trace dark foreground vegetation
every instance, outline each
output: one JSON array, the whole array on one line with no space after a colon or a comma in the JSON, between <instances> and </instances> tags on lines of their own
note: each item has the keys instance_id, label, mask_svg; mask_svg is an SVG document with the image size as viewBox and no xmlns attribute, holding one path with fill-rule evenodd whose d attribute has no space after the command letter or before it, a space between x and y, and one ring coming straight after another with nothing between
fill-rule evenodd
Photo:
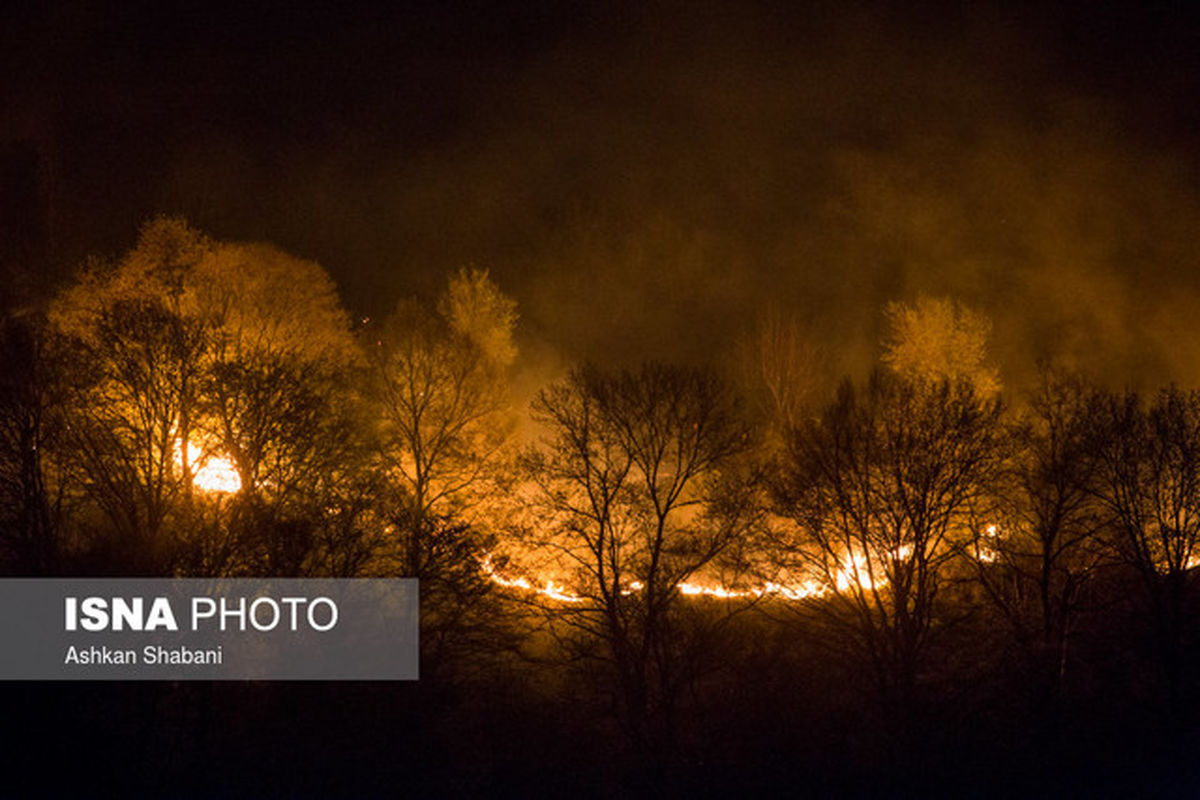
<instances>
[{"instance_id":1,"label":"dark foreground vegetation","mask_svg":"<svg viewBox=\"0 0 1200 800\"><path fill-rule=\"evenodd\" d=\"M213 242L178 219L149 222L135 248L114 263L93 262L43 306L9 310L0 331L0 566L7 575L415 576L422 581L422 680L395 684L186 683L1 685L6 726L4 794L158 794L206 796L971 796L1194 796L1200 792L1200 591L1200 393L1171 386L1143 398L1047 363L1037 386L1008 391L987 357L988 319L948 299L891 305L879 369L828 390L830 368L785 314L771 313L711 365L586 365L544 373L528 403L522 394L516 306L481 270L453 274L437 301L403 300L389 320L349 319L322 269L269 246Z\"/></svg>"}]
</instances>

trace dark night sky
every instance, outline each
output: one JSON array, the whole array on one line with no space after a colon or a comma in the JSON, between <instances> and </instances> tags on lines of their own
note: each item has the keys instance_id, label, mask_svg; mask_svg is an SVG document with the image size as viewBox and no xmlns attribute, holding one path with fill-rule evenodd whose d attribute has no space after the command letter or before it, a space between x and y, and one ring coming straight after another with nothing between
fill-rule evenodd
<instances>
[{"instance_id":1,"label":"dark night sky","mask_svg":"<svg viewBox=\"0 0 1200 800\"><path fill-rule=\"evenodd\" d=\"M131 245L140 222L157 213L180 213L219 238L267 240L321 263L337 278L350 309L378 315L403 294L433 292L447 270L467 262L486 267L521 304L525 335L570 357L695 359L721 350L770 303L801 317L839 365L858 371L871 359L884 303L920 292L959 295L996 319L996 353L1009 380L1019 384L1036 355L1052 354L1134 384L1169 378L1200 384L1200 339L1193 322L1200 305L1200 28L1184 4L934 5L916 13L905 4L611 3L262 4L35 3L0 24L0 262L22 299L47 274L62 280L86 253L117 254Z\"/></svg>"}]
</instances>

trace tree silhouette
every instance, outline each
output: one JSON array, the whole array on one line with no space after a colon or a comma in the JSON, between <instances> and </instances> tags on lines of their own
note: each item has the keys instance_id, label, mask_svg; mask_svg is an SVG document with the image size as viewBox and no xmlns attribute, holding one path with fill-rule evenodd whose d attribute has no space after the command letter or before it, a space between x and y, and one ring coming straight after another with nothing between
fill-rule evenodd
<instances>
[{"instance_id":1,"label":"tree silhouette","mask_svg":"<svg viewBox=\"0 0 1200 800\"><path fill-rule=\"evenodd\" d=\"M764 431L766 440L772 448L782 448L787 431L798 425L805 414L815 406L828 378L826 361L796 318L786 316L777 308L771 307L760 318L750 335L740 341L734 351L733 373L741 394L749 400L748 414Z\"/></svg>"},{"instance_id":2,"label":"tree silhouette","mask_svg":"<svg viewBox=\"0 0 1200 800\"><path fill-rule=\"evenodd\" d=\"M375 389L382 411L382 454L390 474L409 506L402 516L419 529L425 516L461 513L470 498L479 499L482 483L494 477L508 432L505 370L516 353L512 341L515 307L490 281L485 272L462 270L452 278L435 314L411 300L402 302L382 328L371 354ZM422 557L420 536L412 535L407 543L406 568L412 574L421 574Z\"/></svg>"},{"instance_id":3,"label":"tree silhouette","mask_svg":"<svg viewBox=\"0 0 1200 800\"><path fill-rule=\"evenodd\" d=\"M966 381L922 385L878 371L861 391L847 381L822 415L795 430L775 488L777 511L795 522L785 543L795 571L813 575L826 593L802 605L832 623L854 655L868 665L880 694L905 712L938 628L951 562L968 531L972 508L986 499L985 490L1001 463L1000 402L981 399Z\"/></svg>"},{"instance_id":4,"label":"tree silhouette","mask_svg":"<svg viewBox=\"0 0 1200 800\"><path fill-rule=\"evenodd\" d=\"M169 572L175 552L163 529L176 508L175 501L191 490L190 452L185 444L195 414L197 382L210 343L203 322L186 312L185 277L211 246L205 238L178 220L158 220L144 227L137 247L115 266L92 262L74 285L55 300L49 319L77 352L72 397L68 410L68 438L86 493L110 521L114 538L110 541L125 562L140 571Z\"/></svg>"},{"instance_id":5,"label":"tree silhouette","mask_svg":"<svg viewBox=\"0 0 1200 800\"><path fill-rule=\"evenodd\" d=\"M452 276L434 311L415 300L402 300L368 347L372 390L379 416L379 457L388 484L379 496L387 525L388 555L396 573L422 579L422 637L426 666L434 670L453 656L463 662L482 646L500 648L502 624L489 596L492 587L480 568L495 543L492 532L501 513L497 485L506 479L501 473L512 424L507 394L507 369L514 358L515 304L498 289L485 271L463 269Z\"/></svg>"},{"instance_id":6,"label":"tree silhouette","mask_svg":"<svg viewBox=\"0 0 1200 800\"><path fill-rule=\"evenodd\" d=\"M58 568L62 552L63 504L68 495L69 481L54 453L60 448L65 434L62 414L63 392L62 369L65 363L49 333L44 318L32 313L6 316L0 323L0 549L8 556L0 555L0 562L19 575L53 574Z\"/></svg>"},{"instance_id":7,"label":"tree silhouette","mask_svg":"<svg viewBox=\"0 0 1200 800\"><path fill-rule=\"evenodd\" d=\"M600 660L610 668L620 702L621 718L636 744L654 747L670 743L676 703L702 656L702 622L696 608L682 602L680 585L714 563L744 533L752 518L749 487L744 481L726 480L748 445L748 435L724 386L708 372L649 363L636 370L609 373L588 367L573 370L567 378L542 391L533 404L533 417L547 433L543 448L529 452L524 460L537 490L533 502L540 524L530 544L556 562L574 602L552 605L555 620L578 634L565 642L574 656Z\"/></svg>"},{"instance_id":8,"label":"tree silhouette","mask_svg":"<svg viewBox=\"0 0 1200 800\"><path fill-rule=\"evenodd\" d=\"M1136 569L1149 609L1155 638L1172 706L1181 684L1188 606L1194 591L1193 569L1200 559L1200 393L1171 386L1160 391L1148 408L1134 392L1101 398L1094 406L1093 422L1098 438L1099 474L1098 497L1111 518L1116 550L1124 562Z\"/></svg>"},{"instance_id":9,"label":"tree silhouette","mask_svg":"<svg viewBox=\"0 0 1200 800\"><path fill-rule=\"evenodd\" d=\"M1025 412L1009 432L1013 452L997 487L996 502L986 506L975 516L967 562L975 564L977 581L1001 612L1031 662L1037 703L1054 702L1068 666L1069 638L1084 594L1108 559L1102 536L1106 518L1094 496L1098 467L1092 416L1093 391L1080 376L1046 368Z\"/></svg>"}]
</instances>

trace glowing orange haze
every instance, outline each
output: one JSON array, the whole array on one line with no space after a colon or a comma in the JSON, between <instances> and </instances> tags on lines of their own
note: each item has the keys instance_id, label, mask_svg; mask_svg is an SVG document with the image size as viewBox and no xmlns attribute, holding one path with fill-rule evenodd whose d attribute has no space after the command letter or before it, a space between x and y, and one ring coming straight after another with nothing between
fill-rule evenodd
<instances>
[{"instance_id":1,"label":"glowing orange haze","mask_svg":"<svg viewBox=\"0 0 1200 800\"><path fill-rule=\"evenodd\" d=\"M855 583L863 588L882 587L887 579L867 577L864 558L855 556L837 574L834 588L813 579L794 584L768 582L756 587L737 589L711 583L688 581L679 584L679 592L686 596L698 596L728 599L772 597L785 600L799 600L827 595L832 590L842 592ZM189 453L199 453L192 461L193 485L202 491L214 493L237 493L241 488L241 479L233 463L228 459L206 451L193 443L189 448ZM574 594L552 579L532 580L524 576L509 577L497 570L489 555L481 563L481 568L491 581L503 587L532 593L560 602L571 604L585 603L587 598ZM994 561L995 553L986 547L978 556L983 561ZM640 591L644 586L635 580L624 591L627 595ZM182 469L182 447L177 443L175 453L176 466ZM988 526L989 537L995 537L996 525Z\"/></svg>"}]
</instances>

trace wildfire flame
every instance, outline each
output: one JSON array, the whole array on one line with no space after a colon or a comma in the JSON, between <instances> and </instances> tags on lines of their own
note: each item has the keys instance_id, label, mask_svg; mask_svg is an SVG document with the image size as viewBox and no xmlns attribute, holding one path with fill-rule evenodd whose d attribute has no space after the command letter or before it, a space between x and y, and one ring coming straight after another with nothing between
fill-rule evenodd
<instances>
[{"instance_id":1,"label":"wildfire flame","mask_svg":"<svg viewBox=\"0 0 1200 800\"><path fill-rule=\"evenodd\" d=\"M567 603L580 603L585 602L585 598L570 593L563 587L549 579L539 584L534 583L524 576L509 578L497 571L490 556L486 556L481 563L481 568L492 582L505 587L518 589L528 592L533 592L557 601Z\"/></svg>"},{"instance_id":2,"label":"wildfire flame","mask_svg":"<svg viewBox=\"0 0 1200 800\"><path fill-rule=\"evenodd\" d=\"M793 601L826 595L829 590L813 579L799 584L791 585L767 582L760 586L745 588L732 588L716 584L689 581L678 584L678 590L683 596L707 597L722 599L743 599L773 597ZM492 582L500 586L542 596L555 601L572 604L587 602L587 598L572 593L560 584L550 579L534 581L524 576L511 577L498 570L489 554L481 560L481 569ZM644 583L635 580L626 585L620 592L627 596L644 590ZM839 574L839 590L845 589Z\"/></svg>"},{"instance_id":3,"label":"wildfire flame","mask_svg":"<svg viewBox=\"0 0 1200 800\"><path fill-rule=\"evenodd\" d=\"M887 578L877 572L872 580L866 557L861 554L855 554L845 560L833 578L833 585L811 578L795 583L766 582L758 586L738 588L696 581L681 582L677 587L680 594L690 597L707 597L721 599L747 599L770 598L793 601L824 597L832 593L843 593L854 588L868 590L881 588L887 584ZM538 595L560 602L575 604L587 602L587 598L572 593L560 584L550 579L535 581L523 576L510 577L497 570L490 555L481 560L481 569L492 582L504 587ZM621 589L621 594L628 596L644 590L643 582L634 580ZM912 555L911 545L902 545L894 554L904 560ZM986 562L995 559L994 552L985 552L978 554L979 559ZM998 533L998 526L990 525L987 533L994 538Z\"/></svg>"},{"instance_id":4,"label":"wildfire flame","mask_svg":"<svg viewBox=\"0 0 1200 800\"><path fill-rule=\"evenodd\" d=\"M213 493L235 493L241 490L242 485L240 476L232 462L228 459L209 452L193 443L189 443L189 455L193 453L200 454L191 460L193 485L202 491ZM177 442L175 450L175 458L176 466L183 469L182 444Z\"/></svg>"},{"instance_id":5,"label":"wildfire flame","mask_svg":"<svg viewBox=\"0 0 1200 800\"><path fill-rule=\"evenodd\" d=\"M995 547L992 546L997 540L999 533L998 525L990 524L985 527L985 535L978 545L977 559L984 563L992 563L996 561L999 554Z\"/></svg>"}]
</instances>

